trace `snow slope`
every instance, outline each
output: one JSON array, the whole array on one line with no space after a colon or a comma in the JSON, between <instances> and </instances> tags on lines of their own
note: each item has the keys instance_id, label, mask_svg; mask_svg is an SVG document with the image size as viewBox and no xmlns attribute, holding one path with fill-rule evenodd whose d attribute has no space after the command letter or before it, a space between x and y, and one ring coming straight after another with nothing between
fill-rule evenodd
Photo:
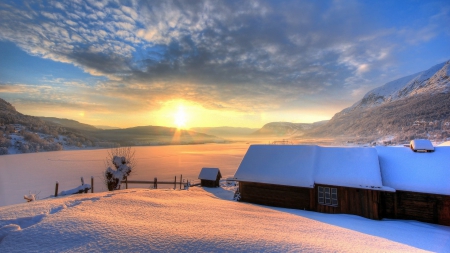
<instances>
[{"instance_id":1,"label":"snow slope","mask_svg":"<svg viewBox=\"0 0 450 253\"><path fill-rule=\"evenodd\" d=\"M273 208L231 201L233 192L220 188L204 190L200 188L190 188L190 190L163 190L133 189L111 192L77 195L33 202L4 207L0 207L0 252L200 252L385 252L421 252L425 250L440 252L450 252L450 229L447 227L408 221L374 221L351 215L331 215L291 209Z\"/></svg>"},{"instance_id":2,"label":"snow slope","mask_svg":"<svg viewBox=\"0 0 450 253\"><path fill-rule=\"evenodd\" d=\"M427 93L446 92L450 92L450 60L436 65L427 70L389 82L382 86L369 91L363 98L352 106L344 110L344 112L348 112L358 108L366 108L378 106L385 103L396 101L396 100L419 94Z\"/></svg>"}]
</instances>

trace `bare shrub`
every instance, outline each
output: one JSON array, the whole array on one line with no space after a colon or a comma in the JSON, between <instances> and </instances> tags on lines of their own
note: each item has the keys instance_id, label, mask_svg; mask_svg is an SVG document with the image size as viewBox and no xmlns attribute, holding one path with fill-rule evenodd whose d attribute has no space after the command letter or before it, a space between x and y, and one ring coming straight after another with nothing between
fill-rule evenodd
<instances>
[{"instance_id":1,"label":"bare shrub","mask_svg":"<svg viewBox=\"0 0 450 253\"><path fill-rule=\"evenodd\" d=\"M105 183L109 191L120 189L120 181L124 180L128 176L131 174L132 170L136 164L134 154L135 156L135 151L130 147L120 147L116 148L108 150L108 155L106 159L105 164L107 168L105 172L104 177Z\"/></svg>"}]
</instances>

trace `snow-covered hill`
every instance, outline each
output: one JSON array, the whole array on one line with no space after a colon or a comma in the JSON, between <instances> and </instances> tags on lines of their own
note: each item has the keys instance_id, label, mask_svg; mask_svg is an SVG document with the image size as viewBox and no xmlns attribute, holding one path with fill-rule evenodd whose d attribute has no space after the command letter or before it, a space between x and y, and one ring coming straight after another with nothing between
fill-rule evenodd
<instances>
[{"instance_id":1,"label":"snow-covered hill","mask_svg":"<svg viewBox=\"0 0 450 253\"><path fill-rule=\"evenodd\" d=\"M427 70L389 82L382 86L374 89L366 94L363 98L352 106L344 111L350 111L359 108L367 108L374 107L406 98L421 94L425 94L446 93L450 91L450 59L449 61L442 63L436 65Z\"/></svg>"}]
</instances>

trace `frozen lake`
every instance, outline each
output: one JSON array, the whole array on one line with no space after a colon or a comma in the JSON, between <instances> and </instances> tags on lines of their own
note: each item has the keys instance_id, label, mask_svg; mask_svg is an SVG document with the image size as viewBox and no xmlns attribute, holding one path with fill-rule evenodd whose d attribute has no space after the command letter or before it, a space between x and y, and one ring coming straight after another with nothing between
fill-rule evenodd
<instances>
[{"instance_id":1,"label":"frozen lake","mask_svg":"<svg viewBox=\"0 0 450 253\"><path fill-rule=\"evenodd\" d=\"M107 149L93 150L63 151L0 156L0 206L16 204L25 202L23 196L30 193L38 193L37 198L41 199L54 194L55 182L59 181L59 191L71 189L80 185L80 177L84 177L86 183L90 183L90 177L94 176L94 192L101 192L107 190L103 182L103 173L106 168L105 162L107 155ZM202 167L218 167L221 171L223 178L233 176L248 148L249 144L203 144L199 145L157 146L133 147L137 164L128 180L153 180L155 176L160 181L166 181L173 180L175 175L179 181L179 176L183 174L183 179L196 180ZM132 187L150 187L145 185L128 185Z\"/></svg>"}]
</instances>

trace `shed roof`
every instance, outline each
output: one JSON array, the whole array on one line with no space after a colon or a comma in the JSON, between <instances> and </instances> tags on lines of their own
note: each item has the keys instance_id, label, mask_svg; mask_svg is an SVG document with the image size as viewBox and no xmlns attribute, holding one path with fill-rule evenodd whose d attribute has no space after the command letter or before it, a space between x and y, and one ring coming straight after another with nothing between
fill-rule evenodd
<instances>
[{"instance_id":1,"label":"shed roof","mask_svg":"<svg viewBox=\"0 0 450 253\"><path fill-rule=\"evenodd\" d=\"M392 191L394 190L383 186L379 164L377 151L373 148L351 147L319 147L317 163L315 167L315 175L314 177L315 183L357 188L368 188L378 190L385 190Z\"/></svg>"},{"instance_id":2,"label":"shed roof","mask_svg":"<svg viewBox=\"0 0 450 253\"><path fill-rule=\"evenodd\" d=\"M400 190L418 192L437 194L450 195L450 147L435 147L434 153L418 153L414 152L408 148L400 147L376 147L379 157L382 177L384 185Z\"/></svg>"},{"instance_id":3,"label":"shed roof","mask_svg":"<svg viewBox=\"0 0 450 253\"><path fill-rule=\"evenodd\" d=\"M219 174L221 178L220 171L218 168L202 168L202 169L199 175L198 179L205 180L210 180L215 181L217 178L218 174Z\"/></svg>"},{"instance_id":4,"label":"shed roof","mask_svg":"<svg viewBox=\"0 0 450 253\"><path fill-rule=\"evenodd\" d=\"M312 188L314 187L314 167L318 146L282 145L252 145L249 148L235 174L234 178L240 181L256 182L263 183Z\"/></svg>"}]
</instances>

